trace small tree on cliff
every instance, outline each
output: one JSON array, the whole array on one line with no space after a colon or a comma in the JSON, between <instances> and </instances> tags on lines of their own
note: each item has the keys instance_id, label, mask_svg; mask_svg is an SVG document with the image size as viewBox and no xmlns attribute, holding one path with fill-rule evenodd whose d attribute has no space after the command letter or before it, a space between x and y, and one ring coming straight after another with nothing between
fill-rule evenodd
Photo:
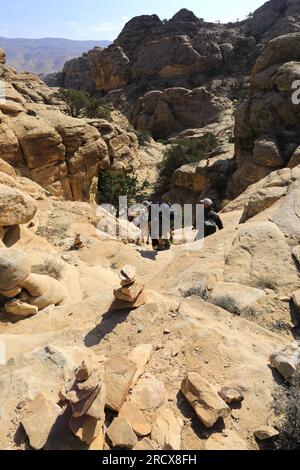
<instances>
[{"instance_id":1,"label":"small tree on cliff","mask_svg":"<svg viewBox=\"0 0 300 470\"><path fill-rule=\"evenodd\" d=\"M60 89L58 93L58 98L65 102L67 106L68 112L72 117L79 118L83 117L92 118L99 118L109 120L111 119L109 106L105 103L102 97L98 94L91 96L84 92L80 90L68 89Z\"/></svg>"},{"instance_id":2,"label":"small tree on cliff","mask_svg":"<svg viewBox=\"0 0 300 470\"><path fill-rule=\"evenodd\" d=\"M150 186L150 183L146 180L140 182L135 174L130 175L126 174L116 174L111 171L103 171L99 173L98 188L98 204L110 204L117 208L119 204L119 196L127 196L129 206L130 205L137 202L141 202L147 197L147 190Z\"/></svg>"},{"instance_id":3,"label":"small tree on cliff","mask_svg":"<svg viewBox=\"0 0 300 470\"><path fill-rule=\"evenodd\" d=\"M209 132L200 137L180 139L166 149L163 161L159 164L160 181L165 190L169 189L174 172L182 166L186 164L198 162L208 157L211 152L218 146L218 141L216 137L213 133Z\"/></svg>"},{"instance_id":4,"label":"small tree on cliff","mask_svg":"<svg viewBox=\"0 0 300 470\"><path fill-rule=\"evenodd\" d=\"M85 117L92 118L104 119L108 121L112 120L111 119L111 111L109 106L104 100L102 96L98 93L97 93L90 97L89 97L88 101L83 111Z\"/></svg>"},{"instance_id":5,"label":"small tree on cliff","mask_svg":"<svg viewBox=\"0 0 300 470\"><path fill-rule=\"evenodd\" d=\"M78 90L69 89L65 89L61 88L58 93L58 98L59 98L66 103L68 109L68 113L73 117L77 118L82 116L85 109L88 103L89 97L85 92Z\"/></svg>"}]
</instances>

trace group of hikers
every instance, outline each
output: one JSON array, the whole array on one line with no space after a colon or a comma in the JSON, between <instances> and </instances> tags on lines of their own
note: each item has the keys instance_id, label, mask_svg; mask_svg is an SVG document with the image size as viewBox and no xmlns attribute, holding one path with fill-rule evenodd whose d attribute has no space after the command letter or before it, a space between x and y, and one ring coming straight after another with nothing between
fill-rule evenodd
<instances>
[{"instance_id":1,"label":"group of hikers","mask_svg":"<svg viewBox=\"0 0 300 470\"><path fill-rule=\"evenodd\" d=\"M141 242L143 243L150 244L150 239L151 239L153 250L158 251L166 250L170 249L172 241L174 228L174 223L176 216L176 212L174 208L167 203L154 203L147 201L143 201L143 208L138 217L133 218L141 230ZM203 199L199 202L204 206L204 225L203 236L206 237L212 235L218 230L223 230L223 224L219 214L214 210L214 204L212 200L208 198ZM195 220L193 223L193 230L200 230Z\"/></svg>"}]
</instances>

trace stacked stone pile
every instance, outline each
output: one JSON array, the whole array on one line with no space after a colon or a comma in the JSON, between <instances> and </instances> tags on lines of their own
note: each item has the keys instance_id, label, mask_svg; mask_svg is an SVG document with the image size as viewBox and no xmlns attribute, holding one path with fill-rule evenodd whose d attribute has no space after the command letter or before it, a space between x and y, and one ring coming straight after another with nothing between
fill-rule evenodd
<instances>
[{"instance_id":1,"label":"stacked stone pile","mask_svg":"<svg viewBox=\"0 0 300 470\"><path fill-rule=\"evenodd\" d=\"M139 282L136 276L136 268L129 265L127 265L120 269L119 273L119 277L121 281L121 287L114 289L114 294L115 300L113 304L113 309L132 308L138 308L146 303L146 294L143 283Z\"/></svg>"},{"instance_id":2,"label":"stacked stone pile","mask_svg":"<svg viewBox=\"0 0 300 470\"><path fill-rule=\"evenodd\" d=\"M104 370L100 368L96 368L92 361L85 360L75 371L75 381L72 379L64 386L60 393L60 398L65 402L69 402L72 412L72 416L70 420L69 425L74 435L89 446L93 445L97 450L102 450L104 445L104 430L105 412L104 412L106 397L106 389L103 380Z\"/></svg>"}]
</instances>

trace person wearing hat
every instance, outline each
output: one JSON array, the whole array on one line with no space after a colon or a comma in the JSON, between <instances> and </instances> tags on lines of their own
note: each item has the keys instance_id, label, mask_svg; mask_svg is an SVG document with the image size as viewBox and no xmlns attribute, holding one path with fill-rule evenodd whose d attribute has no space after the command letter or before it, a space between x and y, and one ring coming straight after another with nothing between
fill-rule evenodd
<instances>
[{"instance_id":1,"label":"person wearing hat","mask_svg":"<svg viewBox=\"0 0 300 470\"><path fill-rule=\"evenodd\" d=\"M203 199L199 202L204 205L204 235L205 237L209 236L213 234L218 230L216 229L222 230L224 227L221 219L217 213L213 209L214 205L212 200L208 198Z\"/></svg>"}]
</instances>

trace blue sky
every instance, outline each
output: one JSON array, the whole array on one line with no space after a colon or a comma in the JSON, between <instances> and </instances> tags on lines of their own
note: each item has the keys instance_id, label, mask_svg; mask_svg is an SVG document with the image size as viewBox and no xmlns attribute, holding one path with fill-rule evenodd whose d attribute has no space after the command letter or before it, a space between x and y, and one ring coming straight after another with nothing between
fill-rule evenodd
<instances>
[{"instance_id":1,"label":"blue sky","mask_svg":"<svg viewBox=\"0 0 300 470\"><path fill-rule=\"evenodd\" d=\"M116 38L126 21L135 16L143 14L157 14L162 19L171 17L182 8L187 8L193 11L198 16L210 21L220 20L224 22L245 18L248 13L253 11L265 2L261 0L193 0L189 1L175 0L152 0L148 1L134 0L53 0L49 1L33 0L0 0L1 9L0 24L0 36L13 37L39 38L46 37L60 37L72 39L107 39L111 40Z\"/></svg>"}]
</instances>

